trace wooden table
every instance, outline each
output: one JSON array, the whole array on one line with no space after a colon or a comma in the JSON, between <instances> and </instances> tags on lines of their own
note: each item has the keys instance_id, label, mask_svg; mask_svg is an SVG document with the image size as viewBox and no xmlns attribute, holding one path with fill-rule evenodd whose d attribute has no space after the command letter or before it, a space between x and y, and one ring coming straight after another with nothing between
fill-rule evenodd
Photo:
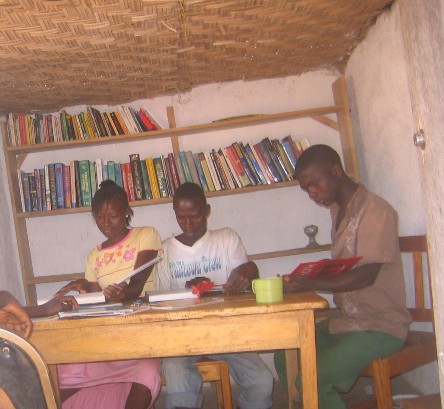
<instances>
[{"instance_id":1,"label":"wooden table","mask_svg":"<svg viewBox=\"0 0 444 409\"><path fill-rule=\"evenodd\" d=\"M37 322L30 340L38 349L48 364L83 362L160 357L252 351L269 351L279 349L286 349L289 398L289 409L294 408L294 403L297 393L294 382L297 371L297 349L300 349L303 389L303 409L318 409L314 320L314 309L327 307L326 300L312 292L296 294L285 294L284 301L272 304L259 304L255 302L254 295L246 294L225 297L225 302L200 307L169 311L154 310L124 317L108 317Z\"/></svg>"}]
</instances>

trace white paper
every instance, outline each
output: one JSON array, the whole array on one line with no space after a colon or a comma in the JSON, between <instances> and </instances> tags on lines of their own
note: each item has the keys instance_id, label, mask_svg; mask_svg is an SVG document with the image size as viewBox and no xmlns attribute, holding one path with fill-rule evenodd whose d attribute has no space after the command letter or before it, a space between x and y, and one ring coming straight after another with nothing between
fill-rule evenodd
<instances>
[{"instance_id":1,"label":"white paper","mask_svg":"<svg viewBox=\"0 0 444 409\"><path fill-rule=\"evenodd\" d=\"M116 280L116 284L120 284L130 278L160 261L162 258L162 256L159 256L142 265L121 279L117 281Z\"/></svg>"}]
</instances>

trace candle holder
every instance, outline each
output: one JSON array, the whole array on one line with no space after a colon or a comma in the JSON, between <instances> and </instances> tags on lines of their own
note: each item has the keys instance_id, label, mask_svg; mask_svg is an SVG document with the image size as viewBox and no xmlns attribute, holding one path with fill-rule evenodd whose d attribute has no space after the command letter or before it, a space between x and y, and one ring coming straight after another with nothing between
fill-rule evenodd
<instances>
[{"instance_id":1,"label":"candle holder","mask_svg":"<svg viewBox=\"0 0 444 409\"><path fill-rule=\"evenodd\" d=\"M309 238L309 242L306 246L306 248L311 248L318 247L319 245L316 241L315 237L318 232L318 226L314 225L309 225L305 227L304 228L304 232L308 237Z\"/></svg>"}]
</instances>

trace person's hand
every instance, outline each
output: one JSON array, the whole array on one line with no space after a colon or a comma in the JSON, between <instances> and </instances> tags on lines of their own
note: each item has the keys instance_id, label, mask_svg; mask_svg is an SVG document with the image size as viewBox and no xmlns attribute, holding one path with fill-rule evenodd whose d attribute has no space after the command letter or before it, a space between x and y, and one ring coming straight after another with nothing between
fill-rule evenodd
<instances>
[{"instance_id":1,"label":"person's hand","mask_svg":"<svg viewBox=\"0 0 444 409\"><path fill-rule=\"evenodd\" d=\"M88 281L85 279L79 279L74 281L73 281L68 284L64 286L54 294L54 297L60 297L64 295L70 291L77 291L80 293L84 293L88 292Z\"/></svg>"},{"instance_id":2,"label":"person's hand","mask_svg":"<svg viewBox=\"0 0 444 409\"><path fill-rule=\"evenodd\" d=\"M123 301L126 297L127 296L126 291L127 286L128 288L128 283L124 282L120 284L115 283L110 285L103 290L104 295L107 300L115 302L119 302Z\"/></svg>"},{"instance_id":3,"label":"person's hand","mask_svg":"<svg viewBox=\"0 0 444 409\"><path fill-rule=\"evenodd\" d=\"M299 275L292 275L288 274L283 276L283 286L284 292L300 292L305 291L309 288L305 285L307 278Z\"/></svg>"},{"instance_id":4,"label":"person's hand","mask_svg":"<svg viewBox=\"0 0 444 409\"><path fill-rule=\"evenodd\" d=\"M236 269L234 269L231 273L227 281L223 286L224 290L227 294L235 294L242 293L247 290L251 288L251 280Z\"/></svg>"},{"instance_id":5,"label":"person's hand","mask_svg":"<svg viewBox=\"0 0 444 409\"><path fill-rule=\"evenodd\" d=\"M73 296L62 296L53 298L46 303L40 306L43 310L43 316L51 316L56 314L61 311L69 311L78 308L78 304L76 300Z\"/></svg>"},{"instance_id":6,"label":"person's hand","mask_svg":"<svg viewBox=\"0 0 444 409\"><path fill-rule=\"evenodd\" d=\"M0 294L0 327L16 332L26 338L30 336L33 326L31 319L25 310L15 298L7 291L2 291Z\"/></svg>"},{"instance_id":7,"label":"person's hand","mask_svg":"<svg viewBox=\"0 0 444 409\"><path fill-rule=\"evenodd\" d=\"M210 282L212 280L206 277L196 277L191 280L186 282L185 284L185 288L192 288L192 286L196 286L200 283L204 281L206 282Z\"/></svg>"}]
</instances>

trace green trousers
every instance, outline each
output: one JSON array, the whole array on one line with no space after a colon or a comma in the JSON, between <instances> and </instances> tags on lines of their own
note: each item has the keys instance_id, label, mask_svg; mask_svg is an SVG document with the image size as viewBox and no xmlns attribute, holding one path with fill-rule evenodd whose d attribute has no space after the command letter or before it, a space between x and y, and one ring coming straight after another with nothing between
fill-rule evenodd
<instances>
[{"instance_id":1,"label":"green trousers","mask_svg":"<svg viewBox=\"0 0 444 409\"><path fill-rule=\"evenodd\" d=\"M346 407L339 394L348 392L355 382L363 368L377 358L394 353L402 347L404 340L382 332L368 331L333 334L328 333L328 319L316 324L316 339L319 409L345 409ZM287 388L287 378L284 351L277 351L274 356L274 363L281 385ZM296 378L296 385L300 393L302 393L300 375Z\"/></svg>"}]
</instances>

